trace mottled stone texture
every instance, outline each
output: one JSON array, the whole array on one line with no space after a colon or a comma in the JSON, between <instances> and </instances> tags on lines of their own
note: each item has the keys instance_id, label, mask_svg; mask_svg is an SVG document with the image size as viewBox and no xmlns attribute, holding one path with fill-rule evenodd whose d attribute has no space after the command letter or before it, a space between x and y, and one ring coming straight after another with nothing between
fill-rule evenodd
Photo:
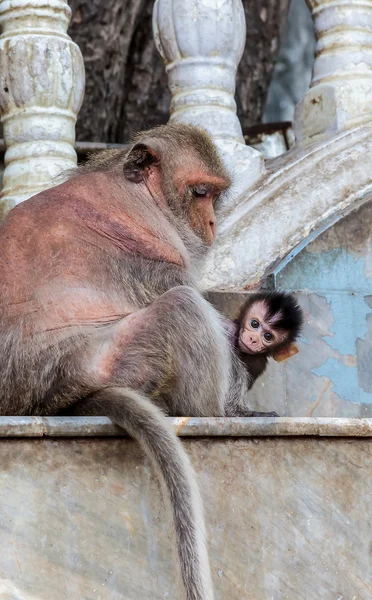
<instances>
[{"instance_id":1,"label":"mottled stone texture","mask_svg":"<svg viewBox=\"0 0 372 600\"><path fill-rule=\"evenodd\" d=\"M276 274L277 288L292 290L298 294L299 301L305 312L306 320L302 337L299 343L300 353L284 363L270 362L267 372L256 384L252 392L251 406L263 410L277 410L282 416L372 417L372 409L372 203L370 202L343 219L312 242L280 272ZM222 294L214 293L209 295L210 300L228 316L234 316L245 294Z\"/></svg>"},{"instance_id":2,"label":"mottled stone texture","mask_svg":"<svg viewBox=\"0 0 372 600\"><path fill-rule=\"evenodd\" d=\"M210 540L212 570L217 600L370 600L372 593L370 574L372 527L370 516L372 453L372 440L283 438L243 439L232 440L195 440L184 443L200 476ZM12 582L1 582L2 598L22 600L179 600L175 583L170 515L165 506L152 468L135 443L127 439L86 440L2 440L0 444L1 477L0 494L0 577Z\"/></svg>"},{"instance_id":3,"label":"mottled stone texture","mask_svg":"<svg viewBox=\"0 0 372 600\"><path fill-rule=\"evenodd\" d=\"M372 202L363 207L342 220L307 246L277 277L279 287L300 290L302 304L306 313L306 324L302 345L302 356L289 361L285 371L288 383L288 407L290 415L315 416L372 416L372 228Z\"/></svg>"}]
</instances>

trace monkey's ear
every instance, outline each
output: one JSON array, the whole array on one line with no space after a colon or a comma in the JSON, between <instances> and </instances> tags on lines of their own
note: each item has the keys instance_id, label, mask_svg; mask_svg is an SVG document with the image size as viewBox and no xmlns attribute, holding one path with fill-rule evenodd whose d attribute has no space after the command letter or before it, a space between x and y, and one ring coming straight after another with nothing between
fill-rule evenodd
<instances>
[{"instance_id":1,"label":"monkey's ear","mask_svg":"<svg viewBox=\"0 0 372 600\"><path fill-rule=\"evenodd\" d=\"M296 344L292 343L290 343L283 347L273 353L272 357L273 357L275 361L280 362L281 362L293 356L299 352L299 349Z\"/></svg>"},{"instance_id":2,"label":"monkey's ear","mask_svg":"<svg viewBox=\"0 0 372 600\"><path fill-rule=\"evenodd\" d=\"M136 143L129 152L124 163L123 169L126 179L134 183L139 183L144 180L145 171L151 166L155 166L160 162L155 150L145 143Z\"/></svg>"}]
</instances>

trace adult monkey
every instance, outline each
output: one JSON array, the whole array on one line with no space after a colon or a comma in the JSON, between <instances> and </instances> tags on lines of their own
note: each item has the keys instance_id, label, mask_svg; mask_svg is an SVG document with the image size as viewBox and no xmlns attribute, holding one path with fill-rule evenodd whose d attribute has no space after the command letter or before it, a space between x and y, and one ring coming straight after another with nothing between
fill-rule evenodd
<instances>
[{"instance_id":1,"label":"adult monkey","mask_svg":"<svg viewBox=\"0 0 372 600\"><path fill-rule=\"evenodd\" d=\"M218 416L239 414L254 415L246 408L247 375L243 365L235 358L223 320L195 289L195 277L198 265L215 235L214 206L230 181L208 136L201 130L186 125L168 125L142 134L125 150L108 151L96 157L67 182L41 193L13 209L0 228L0 348L0 415L52 415L60 412L107 415L139 441L153 459L167 487L173 510L182 579L187 600L213 600L213 592L205 543L202 507L192 468L180 443L166 423L161 408L171 415Z\"/></svg>"}]
</instances>

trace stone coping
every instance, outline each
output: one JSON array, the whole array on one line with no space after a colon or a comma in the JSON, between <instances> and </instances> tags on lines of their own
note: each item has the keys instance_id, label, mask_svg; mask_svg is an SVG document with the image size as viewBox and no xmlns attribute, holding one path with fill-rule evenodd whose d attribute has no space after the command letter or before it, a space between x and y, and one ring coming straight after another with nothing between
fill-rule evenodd
<instances>
[{"instance_id":1,"label":"stone coping","mask_svg":"<svg viewBox=\"0 0 372 600\"><path fill-rule=\"evenodd\" d=\"M178 435L182 437L279 437L291 436L372 437L372 418L300 418L296 417L276 418L211 418L180 417L169 419ZM101 437L126 436L125 432L114 424L107 417L0 417L0 438L76 437Z\"/></svg>"}]
</instances>

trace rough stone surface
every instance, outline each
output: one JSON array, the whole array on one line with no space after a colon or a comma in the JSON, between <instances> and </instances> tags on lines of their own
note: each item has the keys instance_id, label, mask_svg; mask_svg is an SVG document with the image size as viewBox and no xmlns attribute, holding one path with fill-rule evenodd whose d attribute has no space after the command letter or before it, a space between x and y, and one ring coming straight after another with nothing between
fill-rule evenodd
<instances>
[{"instance_id":1,"label":"rough stone surface","mask_svg":"<svg viewBox=\"0 0 372 600\"><path fill-rule=\"evenodd\" d=\"M248 191L233 198L221 212L217 238L208 260L201 284L207 289L234 290L254 289L268 275L288 262L312 239L360 205L369 201L372 190L372 179L368 157L372 148L371 126L364 126L340 135L324 142L320 142L307 149L296 148L277 158L266 162L267 174Z\"/></svg>"},{"instance_id":2,"label":"rough stone surface","mask_svg":"<svg viewBox=\"0 0 372 600\"><path fill-rule=\"evenodd\" d=\"M0 39L0 112L6 146L5 167L0 205L0 213L5 212L21 201L53 185L53 179L63 171L76 167L76 153L74 149L76 117L83 99L84 87L84 67L80 49L66 34L71 12L66 0L33 0L17 2L7 0L0 3L0 24L2 31Z\"/></svg>"},{"instance_id":3,"label":"rough stone surface","mask_svg":"<svg viewBox=\"0 0 372 600\"><path fill-rule=\"evenodd\" d=\"M251 404L257 410L276 410L280 415L318 417L372 417L372 228L372 204L370 200L359 209L344 218L324 232L275 275L277 288L295 291L305 314L305 324L302 337L299 343L300 353L281 364L271 361L265 375L257 381L251 393ZM227 293L209 293L208 298L227 316L234 317L245 296L241 294Z\"/></svg>"},{"instance_id":4,"label":"rough stone surface","mask_svg":"<svg viewBox=\"0 0 372 600\"><path fill-rule=\"evenodd\" d=\"M211 438L238 437L266 437L279 436L283 437L306 436L331 437L372 437L372 418L331 418L299 417L295 418L277 417L264 418L260 417L250 418L196 417L167 417L178 437L207 437ZM30 417L0 417L0 438L33 438L48 437L52 438L97 437L128 437L126 432L106 417Z\"/></svg>"},{"instance_id":5,"label":"rough stone surface","mask_svg":"<svg viewBox=\"0 0 372 600\"><path fill-rule=\"evenodd\" d=\"M370 574L370 544L372 533L370 514L372 454L372 440L334 439L242 439L232 440L203 440L184 442L199 475L205 506L210 543L211 565L217 600L285 600L328 600L345 599L370 600L372 593ZM175 582L174 555L171 521L152 468L135 443L127 439L84 439L80 440L0 440L1 481L0 492L0 546L0 569L2 598L22 600L64 600L68 598L86 600L175 600L179 598Z\"/></svg>"},{"instance_id":6,"label":"rough stone surface","mask_svg":"<svg viewBox=\"0 0 372 600\"><path fill-rule=\"evenodd\" d=\"M370 49L372 40L372 21L370 0L361 3L360 0L332 0L307 0L314 20L315 34L317 39L311 87L296 107L294 122L297 142L305 145L316 139L325 139L334 134L369 122L371 117L371 87L372 61Z\"/></svg>"},{"instance_id":7,"label":"rough stone surface","mask_svg":"<svg viewBox=\"0 0 372 600\"><path fill-rule=\"evenodd\" d=\"M366 205L342 220L311 243L277 275L278 287L300 291L300 299L306 314L306 324L301 345L301 354L288 361L286 366L288 414L306 416L372 416L372 260L372 203L370 200Z\"/></svg>"}]
</instances>

